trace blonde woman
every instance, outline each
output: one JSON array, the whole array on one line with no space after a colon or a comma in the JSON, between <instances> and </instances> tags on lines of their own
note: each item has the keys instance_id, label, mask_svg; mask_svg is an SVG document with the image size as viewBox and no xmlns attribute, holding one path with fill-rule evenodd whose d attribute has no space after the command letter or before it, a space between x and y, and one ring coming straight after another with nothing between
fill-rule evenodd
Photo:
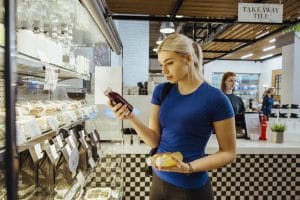
<instances>
[{"instance_id":1,"label":"blonde woman","mask_svg":"<svg viewBox=\"0 0 300 200\"><path fill-rule=\"evenodd\" d=\"M213 87L204 81L201 72L203 55L200 46L187 37L181 34L176 33L170 35L162 42L158 48L158 60L162 68L162 72L169 83L173 85L162 103L162 91L166 83L159 84L154 90L151 102L151 111L148 127L144 124L132 113L127 116L128 108L119 104L113 106L110 101L109 103L118 118L122 120L129 120L140 137L152 148L158 147L158 153L165 152L175 152L180 151L183 155L183 162L173 157L177 163L176 167L160 168L153 167L153 175L150 196L150 200L196 200L203 199L208 200L213 199L213 193L209 178L207 171L213 170L231 163L235 158L236 151L235 136L234 113L231 105L228 99L220 90ZM218 151L213 154L206 156L205 148L214 128L219 146Z\"/></svg>"}]
</instances>

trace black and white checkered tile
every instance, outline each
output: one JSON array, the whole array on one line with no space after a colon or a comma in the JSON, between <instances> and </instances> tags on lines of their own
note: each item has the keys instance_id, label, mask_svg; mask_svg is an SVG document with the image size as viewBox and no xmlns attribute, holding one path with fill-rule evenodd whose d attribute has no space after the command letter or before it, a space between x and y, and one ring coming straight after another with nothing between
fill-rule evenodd
<instances>
[{"instance_id":1,"label":"black and white checkered tile","mask_svg":"<svg viewBox=\"0 0 300 200\"><path fill-rule=\"evenodd\" d=\"M234 200L238 199L241 200L245 199L250 200L262 199L271 200L279 200L283 199L290 200L300 200L300 172L299 168L300 160L300 155L237 155L236 162L222 168L209 172L216 200ZM149 199L149 194L151 182L151 178L145 174L146 164L145 160L148 155L128 154L127 155L111 157L107 156L101 159L102 164L97 167L92 181L88 187L104 187L109 186L113 187L124 186L124 200L145 200ZM123 176L123 183L119 183L121 180L115 180L118 176ZM119 161L122 157L122 165L118 166Z\"/></svg>"}]
</instances>

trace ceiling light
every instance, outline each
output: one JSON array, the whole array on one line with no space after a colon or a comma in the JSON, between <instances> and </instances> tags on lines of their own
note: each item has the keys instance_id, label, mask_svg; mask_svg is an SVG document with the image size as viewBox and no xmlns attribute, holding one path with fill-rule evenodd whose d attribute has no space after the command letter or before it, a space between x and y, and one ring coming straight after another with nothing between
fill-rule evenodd
<instances>
[{"instance_id":1,"label":"ceiling light","mask_svg":"<svg viewBox=\"0 0 300 200\"><path fill-rule=\"evenodd\" d=\"M156 52L157 52L157 48L153 48L153 51Z\"/></svg>"},{"instance_id":2,"label":"ceiling light","mask_svg":"<svg viewBox=\"0 0 300 200\"><path fill-rule=\"evenodd\" d=\"M266 51L271 50L275 48L275 45L268 47L263 49L263 51Z\"/></svg>"},{"instance_id":3,"label":"ceiling light","mask_svg":"<svg viewBox=\"0 0 300 200\"><path fill-rule=\"evenodd\" d=\"M276 38L272 38L274 39L269 40L269 43L272 43L276 41Z\"/></svg>"},{"instance_id":4,"label":"ceiling light","mask_svg":"<svg viewBox=\"0 0 300 200\"><path fill-rule=\"evenodd\" d=\"M268 30L267 32L265 32L255 37L255 39L258 39L270 33L269 32Z\"/></svg>"},{"instance_id":5,"label":"ceiling light","mask_svg":"<svg viewBox=\"0 0 300 200\"><path fill-rule=\"evenodd\" d=\"M168 34L173 33L175 32L174 23L172 22L162 22L160 28L160 32L163 33Z\"/></svg>"},{"instance_id":6,"label":"ceiling light","mask_svg":"<svg viewBox=\"0 0 300 200\"><path fill-rule=\"evenodd\" d=\"M253 53L249 53L251 54L247 54L241 57L241 59L243 59L253 56Z\"/></svg>"},{"instance_id":7,"label":"ceiling light","mask_svg":"<svg viewBox=\"0 0 300 200\"><path fill-rule=\"evenodd\" d=\"M260 59L265 59L273 56L273 54L270 54L260 57Z\"/></svg>"},{"instance_id":8,"label":"ceiling light","mask_svg":"<svg viewBox=\"0 0 300 200\"><path fill-rule=\"evenodd\" d=\"M156 42L156 44L159 44L157 45L161 44L164 39L164 36L161 34Z\"/></svg>"},{"instance_id":9,"label":"ceiling light","mask_svg":"<svg viewBox=\"0 0 300 200\"><path fill-rule=\"evenodd\" d=\"M177 15L174 17L179 18L183 18L185 16L181 15Z\"/></svg>"}]
</instances>

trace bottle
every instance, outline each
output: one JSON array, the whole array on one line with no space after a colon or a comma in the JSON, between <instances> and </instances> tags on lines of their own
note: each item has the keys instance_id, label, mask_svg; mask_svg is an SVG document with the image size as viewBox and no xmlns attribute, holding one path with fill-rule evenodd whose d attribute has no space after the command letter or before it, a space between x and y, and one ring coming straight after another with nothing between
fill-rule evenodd
<instances>
[{"instance_id":1,"label":"bottle","mask_svg":"<svg viewBox=\"0 0 300 200\"><path fill-rule=\"evenodd\" d=\"M108 87L105 91L104 94L105 95L112 101L114 105L119 103L126 104L128 109L130 114L133 110L133 106L124 99L121 95L116 92L112 91L112 89Z\"/></svg>"},{"instance_id":2,"label":"bottle","mask_svg":"<svg viewBox=\"0 0 300 200\"><path fill-rule=\"evenodd\" d=\"M176 166L176 161L171 157L174 157L181 161L183 160L183 156L181 152L172 152L174 153L166 152L168 153L163 153L155 154L152 158L152 162L155 166L160 167L171 167Z\"/></svg>"}]
</instances>

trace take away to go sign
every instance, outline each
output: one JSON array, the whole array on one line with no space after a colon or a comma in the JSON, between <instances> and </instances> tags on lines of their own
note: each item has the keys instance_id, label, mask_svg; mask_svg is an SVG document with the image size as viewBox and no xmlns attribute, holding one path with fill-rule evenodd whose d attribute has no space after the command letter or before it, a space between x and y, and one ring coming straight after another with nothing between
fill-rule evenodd
<instances>
[{"instance_id":1,"label":"take away to go sign","mask_svg":"<svg viewBox=\"0 0 300 200\"><path fill-rule=\"evenodd\" d=\"M238 21L241 22L255 22L276 23L282 23L283 19L283 5L281 4L268 4L248 3L239 3L238 6Z\"/></svg>"}]
</instances>

